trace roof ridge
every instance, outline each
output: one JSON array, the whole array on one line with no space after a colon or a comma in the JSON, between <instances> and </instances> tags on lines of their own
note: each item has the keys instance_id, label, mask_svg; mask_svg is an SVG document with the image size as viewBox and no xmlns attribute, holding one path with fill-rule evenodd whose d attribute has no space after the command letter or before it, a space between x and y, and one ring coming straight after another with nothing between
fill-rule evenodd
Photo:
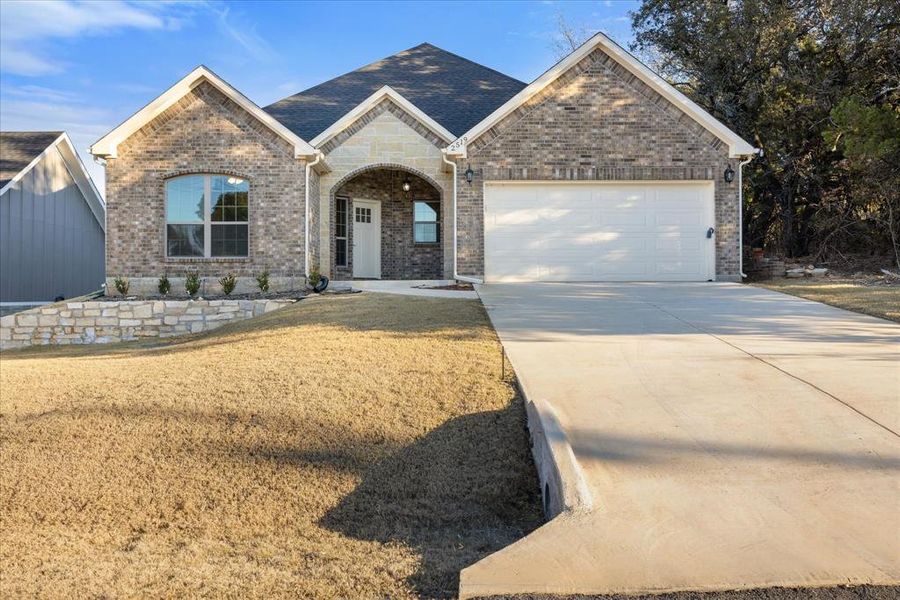
<instances>
[{"instance_id":1,"label":"roof ridge","mask_svg":"<svg viewBox=\"0 0 900 600\"><path fill-rule=\"evenodd\" d=\"M435 45L428 42L423 42L423 43L410 49L416 48L422 46L429 46L459 59L487 70L491 71L515 82L527 85L527 81L526 83L498 70L455 53Z\"/></svg>"}]
</instances>

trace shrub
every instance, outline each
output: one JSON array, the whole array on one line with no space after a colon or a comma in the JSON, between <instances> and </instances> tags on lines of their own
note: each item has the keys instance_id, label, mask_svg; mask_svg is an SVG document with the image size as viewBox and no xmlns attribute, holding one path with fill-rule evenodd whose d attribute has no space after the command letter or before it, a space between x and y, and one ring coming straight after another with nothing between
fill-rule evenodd
<instances>
[{"instance_id":1,"label":"shrub","mask_svg":"<svg viewBox=\"0 0 900 600\"><path fill-rule=\"evenodd\" d=\"M320 283L321 277L317 266L313 266L310 271L307 277L307 281L308 285L314 288Z\"/></svg>"},{"instance_id":2,"label":"shrub","mask_svg":"<svg viewBox=\"0 0 900 600\"><path fill-rule=\"evenodd\" d=\"M266 268L261 274L256 277L256 279L259 289L264 293L269 292L269 272Z\"/></svg>"},{"instance_id":3,"label":"shrub","mask_svg":"<svg viewBox=\"0 0 900 600\"><path fill-rule=\"evenodd\" d=\"M124 277L118 276L114 278L114 285L116 290L123 296L127 295L130 287L130 283L128 279Z\"/></svg>"},{"instance_id":4,"label":"shrub","mask_svg":"<svg viewBox=\"0 0 900 600\"><path fill-rule=\"evenodd\" d=\"M222 287L223 293L227 296L231 294L235 288L237 280L234 274L230 273L219 279L219 282Z\"/></svg>"},{"instance_id":5,"label":"shrub","mask_svg":"<svg viewBox=\"0 0 900 600\"><path fill-rule=\"evenodd\" d=\"M185 282L185 288L188 294L192 297L198 293L201 286L201 280L197 272L191 272L186 275Z\"/></svg>"},{"instance_id":6,"label":"shrub","mask_svg":"<svg viewBox=\"0 0 900 600\"><path fill-rule=\"evenodd\" d=\"M158 290L159 294L165 296L170 292L171 288L171 284L166 274L164 274L158 281Z\"/></svg>"}]
</instances>

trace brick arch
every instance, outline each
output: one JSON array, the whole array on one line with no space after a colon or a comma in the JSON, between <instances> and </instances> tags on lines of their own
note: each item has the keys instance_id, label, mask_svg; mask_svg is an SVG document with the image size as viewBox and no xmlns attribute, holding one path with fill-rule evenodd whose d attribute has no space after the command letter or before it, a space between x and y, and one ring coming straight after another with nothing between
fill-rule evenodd
<instances>
[{"instance_id":1,"label":"brick arch","mask_svg":"<svg viewBox=\"0 0 900 600\"><path fill-rule=\"evenodd\" d=\"M368 172L379 170L399 170L416 176L423 180L433 187L438 193L443 202L443 187L430 176L420 170L404 165L397 163L373 163L351 171L334 184L331 188L330 195L332 200L343 186L353 179Z\"/></svg>"}]
</instances>

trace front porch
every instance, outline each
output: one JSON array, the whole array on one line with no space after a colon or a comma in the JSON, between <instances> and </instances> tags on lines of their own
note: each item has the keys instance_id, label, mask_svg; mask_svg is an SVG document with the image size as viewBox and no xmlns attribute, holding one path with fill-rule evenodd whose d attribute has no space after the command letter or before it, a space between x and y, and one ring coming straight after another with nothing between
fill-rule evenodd
<instances>
[{"instance_id":1,"label":"front porch","mask_svg":"<svg viewBox=\"0 0 900 600\"><path fill-rule=\"evenodd\" d=\"M332 188L330 204L330 271L334 280L384 279L389 280L439 280L445 278L444 245L447 223L442 189L426 175L398 165L363 169L348 176Z\"/></svg>"}]
</instances>

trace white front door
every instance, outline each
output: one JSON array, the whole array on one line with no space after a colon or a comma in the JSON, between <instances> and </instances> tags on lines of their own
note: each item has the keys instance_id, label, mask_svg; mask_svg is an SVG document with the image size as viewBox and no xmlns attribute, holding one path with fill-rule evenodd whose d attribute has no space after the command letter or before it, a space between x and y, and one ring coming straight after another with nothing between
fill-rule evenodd
<instances>
[{"instance_id":1,"label":"white front door","mask_svg":"<svg viewBox=\"0 0 900 600\"><path fill-rule=\"evenodd\" d=\"M707 281L715 278L714 187L712 182L617 182L593 183L514 182L485 184L485 278L491 282L514 281Z\"/></svg>"},{"instance_id":2,"label":"white front door","mask_svg":"<svg viewBox=\"0 0 900 600\"><path fill-rule=\"evenodd\" d=\"M379 202L364 200L353 200L353 277L358 278L374 278L379 279L381 275L381 206Z\"/></svg>"}]
</instances>

